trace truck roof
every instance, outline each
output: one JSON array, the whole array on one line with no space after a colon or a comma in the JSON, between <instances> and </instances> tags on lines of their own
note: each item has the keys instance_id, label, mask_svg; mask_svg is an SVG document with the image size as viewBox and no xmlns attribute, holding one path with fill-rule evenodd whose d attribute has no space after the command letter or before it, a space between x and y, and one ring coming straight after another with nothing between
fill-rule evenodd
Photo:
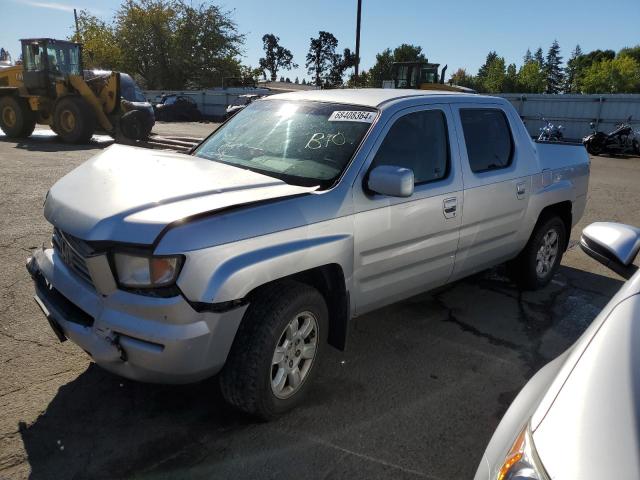
<instances>
[{"instance_id":1,"label":"truck roof","mask_svg":"<svg viewBox=\"0 0 640 480\"><path fill-rule=\"evenodd\" d=\"M380 107L386 103L405 98L411 98L422 97L431 98L445 96L448 98L457 97L466 101L474 101L482 98L487 99L488 97L475 94L469 94L457 92L434 90L398 89L386 89L365 88L361 89L346 89L312 90L283 93L266 97L268 99L301 100L342 103L359 105L373 107Z\"/></svg>"}]
</instances>

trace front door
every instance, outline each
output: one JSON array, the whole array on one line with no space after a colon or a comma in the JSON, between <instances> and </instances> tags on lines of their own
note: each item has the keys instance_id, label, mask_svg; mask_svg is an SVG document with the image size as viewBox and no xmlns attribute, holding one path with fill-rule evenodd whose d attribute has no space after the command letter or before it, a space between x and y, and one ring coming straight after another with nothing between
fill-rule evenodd
<instances>
[{"instance_id":1,"label":"front door","mask_svg":"<svg viewBox=\"0 0 640 480\"><path fill-rule=\"evenodd\" d=\"M448 105L431 105L406 109L397 114L390 120L377 142L353 188L355 212L354 226L355 244L354 286L352 299L355 303L356 313L360 314L446 283L452 272L457 247L463 198L458 148L451 119L451 111ZM366 186L366 173L377 165L393 165L412 169L415 177L415 192L408 198L391 197L370 192Z\"/></svg>"}]
</instances>

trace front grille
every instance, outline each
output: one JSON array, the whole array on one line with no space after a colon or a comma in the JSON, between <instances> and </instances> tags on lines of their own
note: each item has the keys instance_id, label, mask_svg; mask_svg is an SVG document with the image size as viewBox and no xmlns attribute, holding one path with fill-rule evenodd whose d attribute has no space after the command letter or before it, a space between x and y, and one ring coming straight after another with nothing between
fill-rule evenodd
<instances>
[{"instance_id":1,"label":"front grille","mask_svg":"<svg viewBox=\"0 0 640 480\"><path fill-rule=\"evenodd\" d=\"M87 283L93 286L90 274L86 264L85 258L89 256L93 253L93 249L84 241L63 232L55 227L52 237L52 244L55 250L65 264L83 280Z\"/></svg>"}]
</instances>

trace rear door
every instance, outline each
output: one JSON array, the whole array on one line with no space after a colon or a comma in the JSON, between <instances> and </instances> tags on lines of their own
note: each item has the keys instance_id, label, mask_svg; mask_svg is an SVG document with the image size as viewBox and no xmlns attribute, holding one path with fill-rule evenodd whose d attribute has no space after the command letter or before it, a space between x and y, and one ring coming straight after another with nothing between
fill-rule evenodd
<instances>
[{"instance_id":1,"label":"rear door","mask_svg":"<svg viewBox=\"0 0 640 480\"><path fill-rule=\"evenodd\" d=\"M405 109L395 115L385 126L353 188L355 212L354 227L355 245L353 301L359 314L446 283L452 273L460 223L458 210L462 208L462 186L458 148L449 105L431 105ZM366 181L368 171L378 165L393 165L413 169L415 178L415 192L410 198L399 198L376 194L367 190Z\"/></svg>"},{"instance_id":2,"label":"rear door","mask_svg":"<svg viewBox=\"0 0 640 480\"><path fill-rule=\"evenodd\" d=\"M519 130L519 119L512 117L516 114L498 103L452 104L455 120L460 133L459 138L464 186L464 206L459 244L452 281L490 267L515 256L523 247L518 237L524 221L530 195L532 169L536 163L530 143L527 148Z\"/></svg>"}]
</instances>

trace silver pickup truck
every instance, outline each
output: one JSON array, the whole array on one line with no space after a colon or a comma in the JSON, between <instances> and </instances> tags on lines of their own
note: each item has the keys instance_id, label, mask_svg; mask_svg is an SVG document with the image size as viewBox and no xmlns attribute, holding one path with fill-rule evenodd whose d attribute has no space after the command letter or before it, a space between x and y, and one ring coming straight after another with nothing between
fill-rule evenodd
<instances>
[{"instance_id":1,"label":"silver pickup truck","mask_svg":"<svg viewBox=\"0 0 640 480\"><path fill-rule=\"evenodd\" d=\"M53 227L52 247L35 250L27 265L36 285L36 299L60 339L71 339L107 370L135 380L171 383L192 382L218 373L225 400L246 412L269 419L299 404L310 384L326 343L344 349L351 318L507 261L516 281L525 289L547 285L558 267L572 228L584 213L590 162L583 146L533 143L512 105L500 98L433 91L367 89L299 92L268 97L252 103L200 144L190 155L113 145L59 180L48 192L43 213Z\"/></svg>"}]
</instances>

